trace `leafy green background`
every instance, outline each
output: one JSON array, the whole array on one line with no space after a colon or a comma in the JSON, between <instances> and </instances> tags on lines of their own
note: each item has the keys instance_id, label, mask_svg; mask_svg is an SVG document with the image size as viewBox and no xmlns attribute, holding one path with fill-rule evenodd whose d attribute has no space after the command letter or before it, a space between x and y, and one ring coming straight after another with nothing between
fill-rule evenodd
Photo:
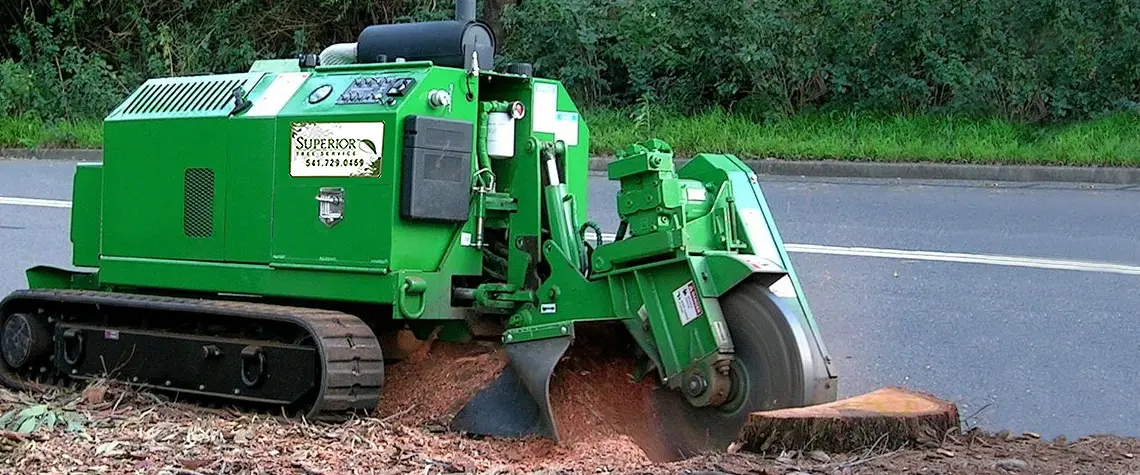
<instances>
[{"instance_id":1,"label":"leafy green background","mask_svg":"<svg viewBox=\"0 0 1140 475\"><path fill-rule=\"evenodd\" d=\"M540 75L562 79L581 104L627 130L660 126L660 117L728 114L760 125L793 117L871 116L878 117L953 116L955 120L1000 121L1049 127L1140 112L1140 3L1135 0L976 0L969 2L933 0L724 0L713 2L670 0L479 0L477 10L498 32L501 61L529 61ZM438 0L9 0L0 7L0 80L0 116L19 117L20 123L8 127L20 142L47 123L68 122L63 134L81 143L92 131L82 123L99 119L147 77L245 70L255 59L295 57L300 52L317 52L327 44L354 40L361 29L371 24L451 18L453 2Z\"/></svg>"}]
</instances>

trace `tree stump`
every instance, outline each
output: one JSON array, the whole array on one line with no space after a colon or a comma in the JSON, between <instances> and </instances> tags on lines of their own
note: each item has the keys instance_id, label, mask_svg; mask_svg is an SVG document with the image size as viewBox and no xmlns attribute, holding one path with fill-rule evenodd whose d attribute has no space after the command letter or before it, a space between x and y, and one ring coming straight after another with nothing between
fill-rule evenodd
<instances>
[{"instance_id":1,"label":"tree stump","mask_svg":"<svg viewBox=\"0 0 1140 475\"><path fill-rule=\"evenodd\" d=\"M786 450L821 450L834 453L840 453L875 448L896 449L909 442L911 447L936 447L947 433L961 431L957 406L929 395L894 387L888 387L861 395L825 404L752 413L741 433L742 450L759 453Z\"/></svg>"}]
</instances>

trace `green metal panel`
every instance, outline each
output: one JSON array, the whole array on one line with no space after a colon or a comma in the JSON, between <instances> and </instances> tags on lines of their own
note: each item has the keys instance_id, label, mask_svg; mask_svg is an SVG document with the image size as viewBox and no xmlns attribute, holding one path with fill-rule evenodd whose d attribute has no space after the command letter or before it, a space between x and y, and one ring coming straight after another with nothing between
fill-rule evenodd
<instances>
[{"instance_id":1,"label":"green metal panel","mask_svg":"<svg viewBox=\"0 0 1140 475\"><path fill-rule=\"evenodd\" d=\"M463 71L445 68L433 68L421 63L391 63L379 65L317 67L316 73L307 79L293 98L284 104L276 125L273 213L272 262L317 265L344 265L375 268L438 270L452 242L459 237L461 230L458 224L402 220L399 215L402 174L404 123L408 116L415 115L465 120L475 123L476 102L463 100L461 92L447 108L433 108L428 105L428 95L434 89L454 91L465 80ZM293 176L290 165L295 132L370 141L379 153L379 176L348 176L349 172L327 172L312 176ZM413 78L416 84L393 104L337 104L336 98L354 81L380 75ZM343 192L344 206L342 219L327 225L320 220L318 196L324 188ZM328 147L306 150L298 159L335 164L346 158L355 160L362 156L354 150L337 149L338 143ZM331 86L331 92L325 100L313 104L308 100L310 93L326 86ZM478 253L469 249L455 249L459 252Z\"/></svg>"},{"instance_id":2,"label":"green metal panel","mask_svg":"<svg viewBox=\"0 0 1140 475\"><path fill-rule=\"evenodd\" d=\"M392 288L394 276L377 273L273 269L265 265L229 264L196 261L110 257L103 259L99 277L102 282L134 282L141 287L177 289L181 291L212 292L222 292L279 297L316 299L352 302L376 302L381 291Z\"/></svg>"},{"instance_id":3,"label":"green metal panel","mask_svg":"<svg viewBox=\"0 0 1140 475\"><path fill-rule=\"evenodd\" d=\"M233 108L232 91L238 87L248 91L263 77L260 73L153 79L143 84L105 120L103 179L103 254L110 256L205 260L221 261L224 256L225 201L228 130L225 118Z\"/></svg>"},{"instance_id":4,"label":"green metal panel","mask_svg":"<svg viewBox=\"0 0 1140 475\"><path fill-rule=\"evenodd\" d=\"M72 244L72 264L81 267L97 267L100 252L101 236L100 226L102 197L102 163L78 163L73 180L70 237Z\"/></svg>"},{"instance_id":5,"label":"green metal panel","mask_svg":"<svg viewBox=\"0 0 1140 475\"><path fill-rule=\"evenodd\" d=\"M228 178L224 192L225 200L218 206L224 206L225 213L224 262L267 264L270 258L271 218L273 171L278 152L276 148L276 110L282 102L295 94L307 74L295 72L297 62L292 60L293 67L282 72L265 74L262 80L249 91L250 108L226 119L226 161L224 172Z\"/></svg>"},{"instance_id":6,"label":"green metal panel","mask_svg":"<svg viewBox=\"0 0 1140 475\"><path fill-rule=\"evenodd\" d=\"M226 181L224 208L225 214L224 260L228 262L251 263L269 263L269 242L271 234L272 175L275 158L275 121L271 118L256 119L237 119L229 121L227 132L228 157L224 170L226 176L234 178Z\"/></svg>"},{"instance_id":7,"label":"green metal panel","mask_svg":"<svg viewBox=\"0 0 1140 475\"><path fill-rule=\"evenodd\" d=\"M223 256L224 207L217 205L224 201L227 133L223 123L215 119L198 118L155 121L110 121L106 123L104 160L103 255L204 260L221 260ZM154 140L140 140L139 137L154 137Z\"/></svg>"}]
</instances>

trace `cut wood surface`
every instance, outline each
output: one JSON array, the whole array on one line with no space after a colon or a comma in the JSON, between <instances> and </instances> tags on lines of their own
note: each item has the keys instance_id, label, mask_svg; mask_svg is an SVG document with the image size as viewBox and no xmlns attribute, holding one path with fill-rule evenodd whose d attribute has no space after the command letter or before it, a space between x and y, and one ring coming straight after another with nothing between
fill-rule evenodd
<instances>
[{"instance_id":1,"label":"cut wood surface","mask_svg":"<svg viewBox=\"0 0 1140 475\"><path fill-rule=\"evenodd\" d=\"M907 444L913 447L937 445L946 434L960 432L959 414L956 405L927 394L894 387L887 387L872 392L826 404L752 413L741 433L742 449L760 453L785 450L823 450L831 452L845 452L870 448L891 449Z\"/></svg>"}]
</instances>

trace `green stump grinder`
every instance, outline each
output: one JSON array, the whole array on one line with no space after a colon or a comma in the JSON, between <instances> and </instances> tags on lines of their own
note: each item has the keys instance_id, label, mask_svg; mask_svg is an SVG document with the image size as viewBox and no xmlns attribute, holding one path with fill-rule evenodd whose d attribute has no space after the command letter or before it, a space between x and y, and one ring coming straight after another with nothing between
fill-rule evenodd
<instances>
[{"instance_id":1,"label":"green stump grinder","mask_svg":"<svg viewBox=\"0 0 1140 475\"><path fill-rule=\"evenodd\" d=\"M317 419L374 411L384 391L385 359L380 340L400 328L459 344L483 338L501 343L510 359L507 369L452 418L451 430L500 437L544 436L559 441L549 399L551 373L574 340L576 324L612 321L638 344L639 374L659 382L653 404L677 452L725 449L752 411L818 404L836 399L837 377L754 172L732 154L697 154L677 169L670 146L656 139L628 146L607 166L608 178L619 183L612 235L588 219L589 129L560 81L534 77L529 63L495 64L495 37L475 16L473 0L458 0L455 20L370 26L354 41L293 59L258 61L246 72L151 79L136 89L106 117L103 161L77 164L69 229L75 270L41 266L27 270L28 289L13 292L0 302L0 380L16 390L104 377L185 396L252 405Z\"/></svg>"}]
</instances>

